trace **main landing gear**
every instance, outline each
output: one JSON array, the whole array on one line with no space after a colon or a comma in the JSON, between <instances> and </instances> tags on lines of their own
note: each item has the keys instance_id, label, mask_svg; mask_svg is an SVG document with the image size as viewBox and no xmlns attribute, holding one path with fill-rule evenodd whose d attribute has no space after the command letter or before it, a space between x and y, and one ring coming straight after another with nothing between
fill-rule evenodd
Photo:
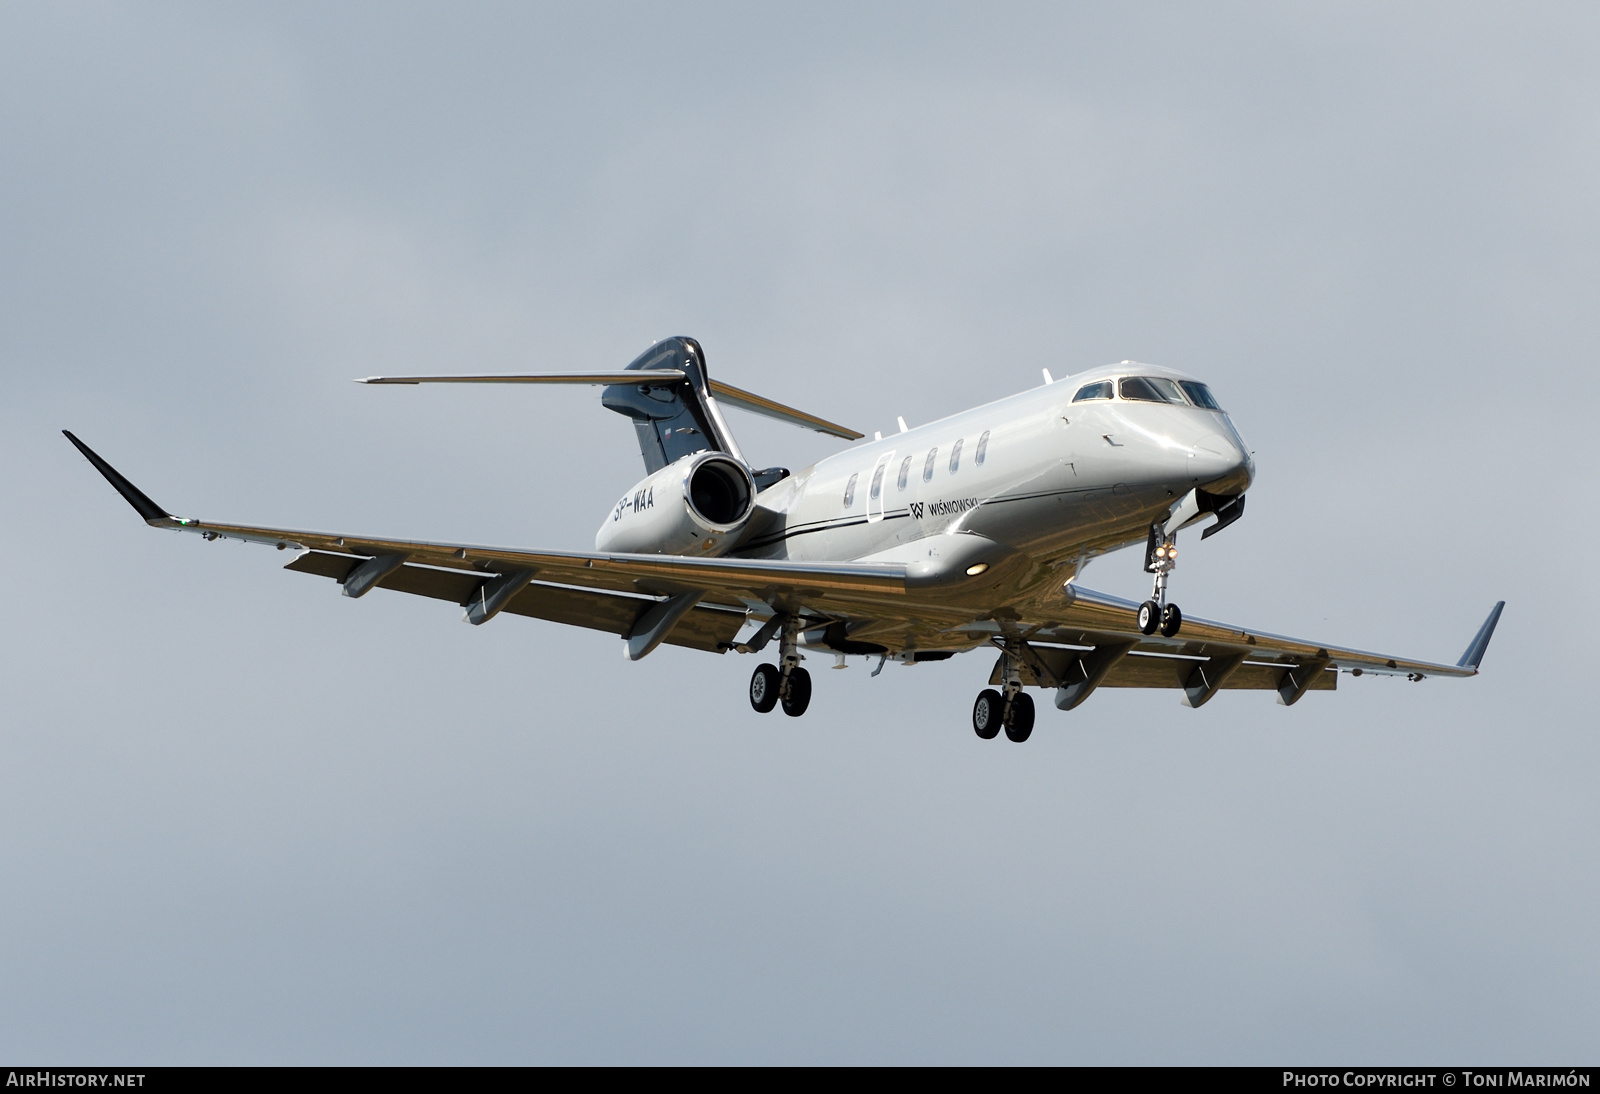
<instances>
[{"instance_id":1,"label":"main landing gear","mask_svg":"<svg viewBox=\"0 0 1600 1094\"><path fill-rule=\"evenodd\" d=\"M1182 624L1182 614L1177 605L1166 602L1168 577L1176 564L1176 551L1175 535L1165 535L1161 525L1153 523L1150 529L1146 556L1145 571L1154 574L1154 586L1151 598L1140 605L1137 616L1139 630L1146 635L1154 634L1158 629L1164 637L1172 637L1178 634Z\"/></svg>"},{"instance_id":2,"label":"main landing gear","mask_svg":"<svg viewBox=\"0 0 1600 1094\"><path fill-rule=\"evenodd\" d=\"M780 667L765 662L756 668L750 680L749 696L752 707L759 713L768 713L780 704L786 716L797 717L803 715L809 706L812 690L809 672L798 664L801 659L797 651L798 621L786 619L782 625L780 644Z\"/></svg>"},{"instance_id":3,"label":"main landing gear","mask_svg":"<svg viewBox=\"0 0 1600 1094\"><path fill-rule=\"evenodd\" d=\"M1008 654L1003 658L1003 692L991 688L981 691L974 704L972 718L974 731L980 739L988 740L996 738L1003 727L1009 740L1016 743L1025 742L1030 736L1035 722L1035 710L1033 698L1022 690L1021 678L1013 657Z\"/></svg>"},{"instance_id":4,"label":"main landing gear","mask_svg":"<svg viewBox=\"0 0 1600 1094\"><path fill-rule=\"evenodd\" d=\"M1030 737L1035 722L1035 708L1033 698L1025 692L1019 692L1008 702L996 689L984 689L979 695L974 705L972 718L974 730L978 737L985 740L995 739L1003 727L1008 739L1016 743L1024 742Z\"/></svg>"}]
</instances>

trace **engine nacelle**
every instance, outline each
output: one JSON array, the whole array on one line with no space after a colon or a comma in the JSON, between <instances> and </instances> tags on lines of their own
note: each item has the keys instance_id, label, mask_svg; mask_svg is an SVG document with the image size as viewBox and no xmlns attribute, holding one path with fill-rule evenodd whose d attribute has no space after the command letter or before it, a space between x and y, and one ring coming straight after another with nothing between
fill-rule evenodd
<instances>
[{"instance_id":1,"label":"engine nacelle","mask_svg":"<svg viewBox=\"0 0 1600 1094\"><path fill-rule=\"evenodd\" d=\"M753 513L756 490L752 474L743 463L722 452L703 451L683 457L645 478L620 500L596 535L596 551L606 552L661 554L716 557L732 548Z\"/></svg>"}]
</instances>

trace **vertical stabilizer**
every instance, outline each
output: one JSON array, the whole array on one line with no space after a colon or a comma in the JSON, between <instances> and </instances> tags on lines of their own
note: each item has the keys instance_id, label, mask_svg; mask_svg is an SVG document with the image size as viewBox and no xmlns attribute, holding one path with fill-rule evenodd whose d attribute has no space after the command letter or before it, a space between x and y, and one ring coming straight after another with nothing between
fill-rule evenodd
<instances>
[{"instance_id":1,"label":"vertical stabilizer","mask_svg":"<svg viewBox=\"0 0 1600 1094\"><path fill-rule=\"evenodd\" d=\"M725 452L743 461L741 454L710 391L703 350L694 339L675 336L656 343L627 366L625 371L675 369L684 372L684 379L647 384L612 384L602 390L602 405L633 420L646 470L652 473L687 455L706 450Z\"/></svg>"}]
</instances>

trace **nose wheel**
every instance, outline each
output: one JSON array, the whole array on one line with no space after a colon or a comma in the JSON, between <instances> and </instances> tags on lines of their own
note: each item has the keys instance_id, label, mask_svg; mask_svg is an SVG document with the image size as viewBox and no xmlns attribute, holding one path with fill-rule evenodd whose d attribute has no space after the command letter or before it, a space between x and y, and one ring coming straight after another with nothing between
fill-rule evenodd
<instances>
[{"instance_id":1,"label":"nose wheel","mask_svg":"<svg viewBox=\"0 0 1600 1094\"><path fill-rule=\"evenodd\" d=\"M1149 600L1140 605L1137 618L1139 631L1147 635L1153 634L1159 631L1164 637L1173 637L1179 632L1182 622L1182 614L1177 605L1168 603L1164 607L1154 600Z\"/></svg>"},{"instance_id":2,"label":"nose wheel","mask_svg":"<svg viewBox=\"0 0 1600 1094\"><path fill-rule=\"evenodd\" d=\"M1179 632L1182 622L1182 613L1176 604L1167 604L1163 609L1161 614L1160 631L1163 636L1172 637Z\"/></svg>"}]
</instances>

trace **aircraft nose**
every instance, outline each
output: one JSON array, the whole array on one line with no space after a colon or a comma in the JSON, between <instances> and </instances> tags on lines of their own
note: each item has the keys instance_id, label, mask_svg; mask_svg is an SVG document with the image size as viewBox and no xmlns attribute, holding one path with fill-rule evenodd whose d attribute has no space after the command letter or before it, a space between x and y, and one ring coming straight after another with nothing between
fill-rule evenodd
<instances>
[{"instance_id":1,"label":"aircraft nose","mask_svg":"<svg viewBox=\"0 0 1600 1094\"><path fill-rule=\"evenodd\" d=\"M1244 493L1252 483L1255 469L1254 462L1238 438L1221 432L1211 432L1196 441L1192 446L1188 461L1191 480L1210 493L1228 495Z\"/></svg>"}]
</instances>

